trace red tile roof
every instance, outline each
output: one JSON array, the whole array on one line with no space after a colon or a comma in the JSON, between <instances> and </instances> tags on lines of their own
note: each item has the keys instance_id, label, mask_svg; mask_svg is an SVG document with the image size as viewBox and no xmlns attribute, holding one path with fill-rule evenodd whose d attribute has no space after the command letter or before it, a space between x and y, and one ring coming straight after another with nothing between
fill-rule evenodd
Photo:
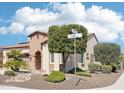
<instances>
[{"instance_id":1,"label":"red tile roof","mask_svg":"<svg viewBox=\"0 0 124 93\"><path fill-rule=\"evenodd\" d=\"M37 33L42 35L45 34L43 35L48 35L46 32L36 31L27 36L30 37L35 34L37 34Z\"/></svg>"},{"instance_id":2,"label":"red tile roof","mask_svg":"<svg viewBox=\"0 0 124 93\"><path fill-rule=\"evenodd\" d=\"M17 48L29 48L29 42L21 42L23 43L19 43L16 45L3 47L2 49L6 49ZM36 31L31 34L27 36L29 37L37 33L42 34L49 35L47 33L38 31ZM88 37L92 37L90 36L94 35L98 43L98 41L96 37L95 33L88 33ZM49 39L44 39L41 43L47 42L48 40Z\"/></svg>"}]
</instances>

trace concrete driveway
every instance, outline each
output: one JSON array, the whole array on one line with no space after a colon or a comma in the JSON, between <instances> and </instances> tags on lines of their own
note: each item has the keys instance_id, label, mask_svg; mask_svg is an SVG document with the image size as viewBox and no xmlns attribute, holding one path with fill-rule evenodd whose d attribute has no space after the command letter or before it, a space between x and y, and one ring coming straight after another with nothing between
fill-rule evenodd
<instances>
[{"instance_id":1,"label":"concrete driveway","mask_svg":"<svg viewBox=\"0 0 124 93\"><path fill-rule=\"evenodd\" d=\"M107 87L99 88L95 88L99 90L99 89L102 90L124 90L124 73L123 73L116 82L117 83L115 83L112 85Z\"/></svg>"}]
</instances>

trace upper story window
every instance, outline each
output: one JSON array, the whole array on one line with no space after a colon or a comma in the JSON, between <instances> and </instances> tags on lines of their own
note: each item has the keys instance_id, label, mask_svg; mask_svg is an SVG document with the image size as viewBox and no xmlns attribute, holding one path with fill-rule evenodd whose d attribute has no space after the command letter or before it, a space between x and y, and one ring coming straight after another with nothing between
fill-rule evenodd
<instances>
[{"instance_id":1,"label":"upper story window","mask_svg":"<svg viewBox=\"0 0 124 93\"><path fill-rule=\"evenodd\" d=\"M51 53L51 61L53 64L54 60L54 53Z\"/></svg>"},{"instance_id":2,"label":"upper story window","mask_svg":"<svg viewBox=\"0 0 124 93\"><path fill-rule=\"evenodd\" d=\"M37 39L39 39L39 35L37 33Z\"/></svg>"}]
</instances>

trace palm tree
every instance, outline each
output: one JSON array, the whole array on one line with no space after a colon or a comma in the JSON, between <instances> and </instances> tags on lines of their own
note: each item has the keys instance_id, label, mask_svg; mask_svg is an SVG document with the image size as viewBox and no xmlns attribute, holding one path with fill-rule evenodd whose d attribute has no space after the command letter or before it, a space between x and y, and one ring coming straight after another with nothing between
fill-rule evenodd
<instances>
[{"instance_id":1,"label":"palm tree","mask_svg":"<svg viewBox=\"0 0 124 93\"><path fill-rule=\"evenodd\" d=\"M9 53L8 51L6 55L9 57L7 58L13 58L15 60L19 60L19 57L23 55L22 54L20 50L16 50L15 49L11 50Z\"/></svg>"},{"instance_id":2,"label":"palm tree","mask_svg":"<svg viewBox=\"0 0 124 93\"><path fill-rule=\"evenodd\" d=\"M7 68L11 68L13 71L17 71L18 72L20 67L22 67L26 66L26 63L22 60L18 58L21 57L23 55L20 50L16 50L14 49L12 50L11 51L6 53L6 55L9 56L7 57L12 59L7 61L9 62L7 62L3 65Z\"/></svg>"}]
</instances>

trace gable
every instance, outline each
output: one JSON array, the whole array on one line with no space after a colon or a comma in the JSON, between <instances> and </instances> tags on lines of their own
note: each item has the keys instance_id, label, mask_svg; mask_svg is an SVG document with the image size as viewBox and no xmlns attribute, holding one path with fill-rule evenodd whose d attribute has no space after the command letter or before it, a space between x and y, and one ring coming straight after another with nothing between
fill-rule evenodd
<instances>
[{"instance_id":1,"label":"gable","mask_svg":"<svg viewBox=\"0 0 124 93\"><path fill-rule=\"evenodd\" d=\"M98 44L99 42L95 34L96 33L90 33L92 34L88 34L88 40L89 42L92 38L96 38L95 39Z\"/></svg>"},{"instance_id":2,"label":"gable","mask_svg":"<svg viewBox=\"0 0 124 93\"><path fill-rule=\"evenodd\" d=\"M43 35L47 36L47 33L38 31L36 31L27 36L30 37L37 35Z\"/></svg>"}]
</instances>

